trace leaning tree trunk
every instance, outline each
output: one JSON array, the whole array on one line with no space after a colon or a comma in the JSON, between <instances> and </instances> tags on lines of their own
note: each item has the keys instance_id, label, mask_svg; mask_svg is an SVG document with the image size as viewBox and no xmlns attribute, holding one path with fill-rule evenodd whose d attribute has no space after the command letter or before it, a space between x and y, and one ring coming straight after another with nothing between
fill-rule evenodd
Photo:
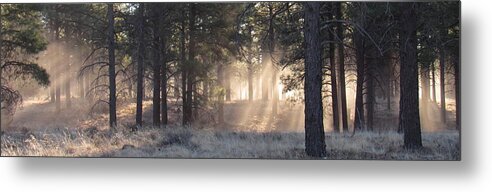
<instances>
[{"instance_id":1,"label":"leaning tree trunk","mask_svg":"<svg viewBox=\"0 0 492 192\"><path fill-rule=\"evenodd\" d=\"M116 86L115 59L115 50L114 27L114 17L113 4L109 2L108 7L107 13L108 21L108 44L109 66L109 88L110 92L109 105L109 123L110 127L113 127L117 125L116 114Z\"/></svg>"},{"instance_id":2,"label":"leaning tree trunk","mask_svg":"<svg viewBox=\"0 0 492 192\"><path fill-rule=\"evenodd\" d=\"M144 86L143 81L144 81L143 77L144 67L144 51L145 47L144 42L144 9L145 4L140 2L138 10L138 26L137 24L138 44L137 71L137 96L136 119L136 123L137 127L141 127L142 125L142 116L143 90Z\"/></svg>"},{"instance_id":3,"label":"leaning tree trunk","mask_svg":"<svg viewBox=\"0 0 492 192\"><path fill-rule=\"evenodd\" d=\"M320 3L318 2L308 2L303 3L304 11L304 30L305 52L305 81L304 85L305 105L305 138L306 152L309 156L320 157L326 156L326 150L325 137L323 123L322 94L322 74L320 34L320 9L319 11Z\"/></svg>"},{"instance_id":4,"label":"leaning tree trunk","mask_svg":"<svg viewBox=\"0 0 492 192\"><path fill-rule=\"evenodd\" d=\"M399 119L401 128L404 133L404 148L421 148L422 144L420 123L419 108L418 72L417 57L417 39L416 35L417 25L417 18L416 9L417 3L400 3L402 13L400 22L401 26L400 37L400 56L401 60L400 75L400 114Z\"/></svg>"}]
</instances>

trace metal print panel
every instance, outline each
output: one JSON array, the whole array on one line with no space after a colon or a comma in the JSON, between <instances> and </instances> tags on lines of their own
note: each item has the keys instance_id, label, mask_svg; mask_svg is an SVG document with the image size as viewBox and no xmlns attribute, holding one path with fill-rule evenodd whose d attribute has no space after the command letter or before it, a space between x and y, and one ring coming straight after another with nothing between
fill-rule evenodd
<instances>
[{"instance_id":1,"label":"metal print panel","mask_svg":"<svg viewBox=\"0 0 492 192\"><path fill-rule=\"evenodd\" d=\"M1 4L0 24L1 104L1 156L85 157L206 158L395 160L461 160L460 130L460 2L436 2L312 2L134 3L36 4Z\"/></svg>"}]
</instances>

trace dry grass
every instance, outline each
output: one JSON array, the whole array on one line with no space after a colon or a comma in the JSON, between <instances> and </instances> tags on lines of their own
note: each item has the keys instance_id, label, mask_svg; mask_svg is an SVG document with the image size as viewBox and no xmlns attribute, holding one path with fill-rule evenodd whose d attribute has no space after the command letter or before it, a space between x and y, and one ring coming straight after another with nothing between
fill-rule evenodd
<instances>
[{"instance_id":1,"label":"dry grass","mask_svg":"<svg viewBox=\"0 0 492 192\"><path fill-rule=\"evenodd\" d=\"M39 156L78 157L152 157L175 158L262 158L285 159L312 159L304 154L304 134L297 132L286 133L270 132L248 132L216 131L209 129L199 129L175 127L170 127L163 129L145 128L132 133L129 128L121 127L115 132L101 131L94 128L81 131L77 130L59 129L41 132L33 132L29 131L4 133L1 137L1 144L2 156ZM459 134L455 132L433 133L423 133L423 140L424 150L408 150L402 149L402 135L393 132L385 133L368 133L361 132L352 137L335 134L327 134L326 138L328 155L327 159L367 159L390 160L460 160L460 152Z\"/></svg>"}]
</instances>

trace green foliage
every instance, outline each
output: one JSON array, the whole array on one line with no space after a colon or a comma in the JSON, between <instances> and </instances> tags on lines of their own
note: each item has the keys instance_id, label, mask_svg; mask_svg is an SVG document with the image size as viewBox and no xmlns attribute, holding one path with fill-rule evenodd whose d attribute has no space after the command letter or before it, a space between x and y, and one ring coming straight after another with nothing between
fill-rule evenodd
<instances>
[{"instance_id":1,"label":"green foliage","mask_svg":"<svg viewBox=\"0 0 492 192\"><path fill-rule=\"evenodd\" d=\"M2 4L0 18L2 23L1 34L2 44L0 57L1 79L2 83L1 88L1 98L2 108L12 114L18 105L22 102L22 97L18 91L12 86L13 82L20 80L25 80L32 79L42 86L46 86L50 83L48 74L45 69L32 61L35 60L34 55L46 49L47 45L47 41L43 37L41 28L42 24L39 11L40 7L35 5L17 4Z\"/></svg>"},{"instance_id":2,"label":"green foliage","mask_svg":"<svg viewBox=\"0 0 492 192\"><path fill-rule=\"evenodd\" d=\"M13 38L12 36L13 41L12 43L17 45L21 48L25 50L28 54L35 54L46 49L47 45L47 43L41 35L40 30L38 29L33 28L29 28L20 32L13 34Z\"/></svg>"}]
</instances>

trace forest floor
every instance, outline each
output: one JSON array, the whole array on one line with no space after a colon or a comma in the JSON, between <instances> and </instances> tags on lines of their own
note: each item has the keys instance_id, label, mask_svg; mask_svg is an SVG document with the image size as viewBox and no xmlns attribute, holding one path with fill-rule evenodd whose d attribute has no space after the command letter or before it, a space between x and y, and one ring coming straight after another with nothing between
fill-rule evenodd
<instances>
[{"instance_id":1,"label":"forest floor","mask_svg":"<svg viewBox=\"0 0 492 192\"><path fill-rule=\"evenodd\" d=\"M73 102L72 107L56 113L53 104L40 102L27 102L22 110L18 111L7 129L2 128L1 141L1 156L44 156L67 157L148 157L171 158L256 158L279 159L312 159L305 155L304 148L303 117L297 106L282 107L279 115L274 116L270 115L271 111L267 110L270 104L258 103L246 105L240 102L228 103L226 107L225 119L227 123L221 126L199 123L191 127L183 127L179 125L179 108L171 106L169 116L171 124L164 128L154 128L147 124L151 123L151 102L144 102L144 119L148 120L143 128L135 131L133 123L134 104L122 104L118 111L119 127L112 131L107 128L107 115L97 112L88 116L88 106L83 103ZM358 132L354 135L346 134L337 134L327 130L326 139L328 155L326 159L363 159L386 160L460 160L460 139L458 131L446 130L435 132L423 132L423 142L424 148L419 150L407 150L402 148L404 136L393 131L371 132ZM7 120L2 117L2 121Z\"/></svg>"}]
</instances>

